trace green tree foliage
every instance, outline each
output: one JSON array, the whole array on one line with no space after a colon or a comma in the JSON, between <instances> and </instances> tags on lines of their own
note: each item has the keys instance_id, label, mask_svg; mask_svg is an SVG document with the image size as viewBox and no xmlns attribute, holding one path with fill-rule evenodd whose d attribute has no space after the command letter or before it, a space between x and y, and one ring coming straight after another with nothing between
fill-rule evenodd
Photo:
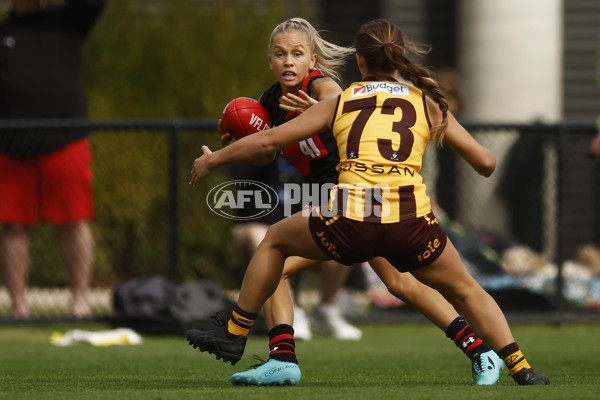
<instances>
[{"instance_id":1,"label":"green tree foliage","mask_svg":"<svg viewBox=\"0 0 600 400\"><path fill-rule=\"evenodd\" d=\"M217 117L229 99L242 95L257 97L273 79L266 62L269 36L275 26L284 19L285 2L274 0L130 0L126 1L109 1L108 8L93 33L86 50L89 97L92 116L100 118L124 118Z\"/></svg>"}]
</instances>

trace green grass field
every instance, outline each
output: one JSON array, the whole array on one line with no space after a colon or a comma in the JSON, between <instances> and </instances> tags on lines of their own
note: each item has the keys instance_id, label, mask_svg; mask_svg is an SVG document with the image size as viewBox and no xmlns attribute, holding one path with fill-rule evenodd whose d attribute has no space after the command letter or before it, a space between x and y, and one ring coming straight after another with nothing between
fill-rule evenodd
<instances>
[{"instance_id":1,"label":"green grass field","mask_svg":"<svg viewBox=\"0 0 600 400\"><path fill-rule=\"evenodd\" d=\"M266 359L267 338L263 336L250 336L244 357L235 367L217 360L211 355L192 349L182 337L145 336L143 345L136 346L94 347L82 344L64 348L52 346L48 341L53 331L65 332L71 329L101 330L108 328L104 325L0 326L0 398L13 399L217 399L456 399L597 399L600 395L600 324L561 326L513 324L513 333L533 367L551 377L551 385L544 387L518 387L503 368L499 385L491 387L477 387L472 383L469 360L433 325L416 323L396 323L375 325L360 325L364 332L363 340L356 342L344 342L316 335L311 342L297 342L297 350L303 375L300 385L295 387L233 387L229 382L230 375L255 363L251 355L257 354Z\"/></svg>"}]
</instances>

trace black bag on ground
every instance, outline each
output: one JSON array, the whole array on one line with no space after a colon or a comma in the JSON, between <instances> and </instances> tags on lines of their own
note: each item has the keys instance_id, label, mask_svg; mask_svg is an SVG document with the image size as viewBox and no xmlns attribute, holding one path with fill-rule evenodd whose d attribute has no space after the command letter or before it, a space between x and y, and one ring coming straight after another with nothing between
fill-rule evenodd
<instances>
[{"instance_id":1,"label":"black bag on ground","mask_svg":"<svg viewBox=\"0 0 600 400\"><path fill-rule=\"evenodd\" d=\"M236 305L225 297L221 287L216 281L204 280L184 284L177 286L170 300L168 305L170 313L181 325L184 330L191 329L213 329L215 325L211 317L219 312L227 318L231 313Z\"/></svg>"},{"instance_id":2,"label":"black bag on ground","mask_svg":"<svg viewBox=\"0 0 600 400\"><path fill-rule=\"evenodd\" d=\"M140 333L155 334L182 334L189 328L208 329L215 327L210 317L220 311L226 317L231 314L234 304L225 297L219 284L212 281L200 281L178 285L161 276L138 277L121 283L114 291L113 296L114 316L111 321L113 326L128 327Z\"/></svg>"}]
</instances>

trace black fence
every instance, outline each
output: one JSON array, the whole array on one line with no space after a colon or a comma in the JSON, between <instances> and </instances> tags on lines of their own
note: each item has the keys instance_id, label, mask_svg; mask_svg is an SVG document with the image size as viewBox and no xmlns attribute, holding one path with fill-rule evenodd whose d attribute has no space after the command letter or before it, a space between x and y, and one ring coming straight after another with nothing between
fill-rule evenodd
<instances>
[{"instance_id":1,"label":"black fence","mask_svg":"<svg viewBox=\"0 0 600 400\"><path fill-rule=\"evenodd\" d=\"M440 149L431 145L426 154L422 172L430 194L439 204L438 215L469 270L494 297L507 313L518 313L527 319L583 316L595 318L600 306L600 162L588 154L588 143L596 131L592 122L571 122L556 124L465 124L471 133L494 153L499 161L496 173L489 179L479 177L462 161L445 148ZM94 275L89 296L93 320L110 318L114 314L113 291L124 281L141 276L160 275L178 283L204 279L217 280L226 289L237 289L244 270L232 244L230 221L212 213L206 203L206 195L210 189L230 178L225 167L195 188L188 186L191 163L200 153L202 143L214 148L220 147L214 119L183 120L133 120L93 121L75 120L5 121L0 124L0 142L4 132L35 132L40 135L65 130L86 130L90 134L93 155L95 215L92 224L96 245ZM53 227L41 224L31 228L31 261L27 295L33 322L72 319L69 312L69 286L60 257ZM411 315L403 304L378 302L373 294L382 288L366 267L361 265L349 290L362 298L359 315L364 318L371 316ZM8 289L3 285L0 289L0 323L23 321L12 318Z\"/></svg>"}]
</instances>

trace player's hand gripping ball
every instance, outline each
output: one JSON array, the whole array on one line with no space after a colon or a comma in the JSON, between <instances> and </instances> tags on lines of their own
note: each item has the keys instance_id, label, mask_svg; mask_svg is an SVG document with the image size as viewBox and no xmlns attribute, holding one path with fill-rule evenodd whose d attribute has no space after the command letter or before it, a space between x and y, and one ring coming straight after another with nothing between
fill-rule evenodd
<instances>
[{"instance_id":1,"label":"player's hand gripping ball","mask_svg":"<svg viewBox=\"0 0 600 400\"><path fill-rule=\"evenodd\" d=\"M221 123L224 132L229 133L234 139L239 139L245 136L250 135L263 130L270 129L270 118L267 110L260 102L248 97L238 97L229 102L222 113Z\"/></svg>"}]
</instances>

